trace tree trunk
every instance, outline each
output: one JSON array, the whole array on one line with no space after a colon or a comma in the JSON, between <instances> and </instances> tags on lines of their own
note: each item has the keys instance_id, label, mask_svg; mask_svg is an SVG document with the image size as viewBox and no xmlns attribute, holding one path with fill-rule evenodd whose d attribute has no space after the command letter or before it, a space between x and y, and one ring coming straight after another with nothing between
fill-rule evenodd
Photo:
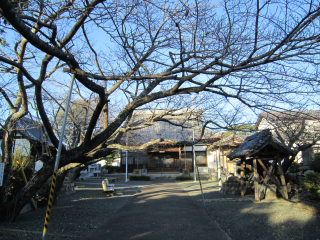
<instances>
[{"instance_id":1,"label":"tree trunk","mask_svg":"<svg viewBox=\"0 0 320 240\"><path fill-rule=\"evenodd\" d=\"M14 221L22 209L37 192L43 185L49 177L53 174L55 159L55 157L53 157L46 161L43 166L33 177L28 183L12 200L5 202L1 202L0 207L0 222L5 221ZM110 154L112 150L110 149L103 149L99 152L94 153L89 157L83 157L84 153L80 151L76 151L80 156L76 154L72 153L71 154L63 153L60 160L60 166L68 170L77 166L81 163L87 162L94 159ZM64 177L59 177L63 182ZM73 162L79 162L77 163L71 163Z\"/></svg>"},{"instance_id":2,"label":"tree trunk","mask_svg":"<svg viewBox=\"0 0 320 240\"><path fill-rule=\"evenodd\" d=\"M63 185L64 180L67 174L71 169L69 169L65 167L63 167L58 170L56 182L54 194L53 200L53 204L55 204L60 193L60 191Z\"/></svg>"},{"instance_id":3,"label":"tree trunk","mask_svg":"<svg viewBox=\"0 0 320 240\"><path fill-rule=\"evenodd\" d=\"M0 207L0 222L5 221L10 222L14 221L22 209L36 193L43 185L50 176L52 175L53 171L53 163L52 159L49 163L45 163L43 167L40 170L28 183L14 198L14 199L8 202L1 202Z\"/></svg>"},{"instance_id":4,"label":"tree trunk","mask_svg":"<svg viewBox=\"0 0 320 240\"><path fill-rule=\"evenodd\" d=\"M80 171L81 171L85 168L83 167L76 167L71 169L70 169L68 173L67 174L67 175L69 178L71 182L72 182L80 176Z\"/></svg>"},{"instance_id":5,"label":"tree trunk","mask_svg":"<svg viewBox=\"0 0 320 240\"><path fill-rule=\"evenodd\" d=\"M282 168L284 173L284 175L292 164L295 159L296 155L295 156L287 157L286 156L282 164Z\"/></svg>"},{"instance_id":6,"label":"tree trunk","mask_svg":"<svg viewBox=\"0 0 320 240\"><path fill-rule=\"evenodd\" d=\"M12 158L13 138L13 132L6 132L1 145L3 163L5 163L4 173L3 180L3 185L0 189L0 204L5 203L8 201L8 192L11 184L12 168Z\"/></svg>"}]
</instances>

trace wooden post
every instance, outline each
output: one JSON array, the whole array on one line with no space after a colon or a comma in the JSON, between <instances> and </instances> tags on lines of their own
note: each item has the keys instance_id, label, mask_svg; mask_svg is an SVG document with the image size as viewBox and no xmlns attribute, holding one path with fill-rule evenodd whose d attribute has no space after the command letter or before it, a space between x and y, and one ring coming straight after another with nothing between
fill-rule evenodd
<instances>
[{"instance_id":1,"label":"wooden post","mask_svg":"<svg viewBox=\"0 0 320 240\"><path fill-rule=\"evenodd\" d=\"M244 197L244 166L245 158L243 157L241 157L241 197Z\"/></svg>"},{"instance_id":2,"label":"wooden post","mask_svg":"<svg viewBox=\"0 0 320 240\"><path fill-rule=\"evenodd\" d=\"M253 173L251 173L251 174L244 189L244 194L245 194L250 183L252 178L253 178Z\"/></svg>"},{"instance_id":3,"label":"wooden post","mask_svg":"<svg viewBox=\"0 0 320 240\"><path fill-rule=\"evenodd\" d=\"M283 170L281 164L280 156L278 154L277 156L277 160L279 168L279 172L281 180L282 188L284 193L285 199L288 199L288 195L287 188L284 175Z\"/></svg>"},{"instance_id":4,"label":"wooden post","mask_svg":"<svg viewBox=\"0 0 320 240\"><path fill-rule=\"evenodd\" d=\"M255 197L255 201L260 201L259 196L258 185L258 181L257 166L257 162L256 158L253 159L254 175L254 179L255 177L254 182Z\"/></svg>"},{"instance_id":5,"label":"wooden post","mask_svg":"<svg viewBox=\"0 0 320 240\"><path fill-rule=\"evenodd\" d=\"M277 188L283 197L286 198L285 195L285 194L282 187L274 176L272 172L269 172L263 163L259 158L258 160L260 164L267 173L267 174L270 178L270 179L277 187Z\"/></svg>"},{"instance_id":6,"label":"wooden post","mask_svg":"<svg viewBox=\"0 0 320 240\"><path fill-rule=\"evenodd\" d=\"M272 164L269 168L269 172L264 171L266 172L266 176L262 185L259 190L259 198L261 201L262 197L262 193L264 193L264 198L266 194L266 189L267 183L270 178L269 173L271 173L276 163L275 159Z\"/></svg>"}]
</instances>

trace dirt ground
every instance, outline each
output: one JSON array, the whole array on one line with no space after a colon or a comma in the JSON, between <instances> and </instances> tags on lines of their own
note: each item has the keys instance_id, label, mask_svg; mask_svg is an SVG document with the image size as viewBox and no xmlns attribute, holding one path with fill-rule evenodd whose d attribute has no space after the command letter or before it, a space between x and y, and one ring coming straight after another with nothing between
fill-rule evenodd
<instances>
[{"instance_id":1,"label":"dirt ground","mask_svg":"<svg viewBox=\"0 0 320 240\"><path fill-rule=\"evenodd\" d=\"M280 199L270 202L262 201L258 203L251 200L243 201L237 201L240 196L228 195L222 195L219 191L218 183L213 181L204 181L202 184L205 201L205 208L209 214L231 238L235 240L262 239L274 239L278 240L295 239L305 239L320 240L320 225L319 204L307 202L291 201L287 201ZM75 183L80 186L75 193L70 195L62 194L59 196L57 204L53 206L48 229L47 239L79 239L92 231L105 222L111 216L117 212L127 201L144 187L153 182L133 182L125 183L120 181L116 183L116 189L113 195L104 193L102 190L101 180L84 183ZM0 239L25 240L38 239L42 236L46 209L45 207L33 212L21 214L14 223L0 224ZM176 182L185 191L199 204L203 206L202 195L200 189L199 183L191 181L187 182Z\"/></svg>"},{"instance_id":2,"label":"dirt ground","mask_svg":"<svg viewBox=\"0 0 320 240\"><path fill-rule=\"evenodd\" d=\"M298 197L291 201L286 201L281 198L275 201L269 201L253 202L253 194L250 201L236 201L239 196L229 195L220 195L218 183L206 181L202 183L204 197L208 202L205 203L205 207L210 215L231 238L235 240L254 239L273 239L278 240L301 239L320 240L320 204L304 201L299 201ZM180 182L179 185L193 197L199 204L203 205L202 196L199 183L189 182Z\"/></svg>"}]
</instances>

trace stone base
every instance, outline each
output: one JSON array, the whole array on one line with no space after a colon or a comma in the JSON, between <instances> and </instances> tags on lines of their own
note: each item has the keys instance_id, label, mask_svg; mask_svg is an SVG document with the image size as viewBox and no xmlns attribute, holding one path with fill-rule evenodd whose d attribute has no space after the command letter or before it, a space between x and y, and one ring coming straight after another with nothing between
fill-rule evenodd
<instances>
[{"instance_id":1,"label":"stone base","mask_svg":"<svg viewBox=\"0 0 320 240\"><path fill-rule=\"evenodd\" d=\"M186 169L182 169L182 176L190 176L190 169L188 168L184 168Z\"/></svg>"},{"instance_id":2,"label":"stone base","mask_svg":"<svg viewBox=\"0 0 320 240\"><path fill-rule=\"evenodd\" d=\"M241 183L239 182L230 182L226 181L228 182L223 182L222 185L221 190L220 190L222 194L229 194L240 195L241 193Z\"/></svg>"},{"instance_id":3,"label":"stone base","mask_svg":"<svg viewBox=\"0 0 320 240\"><path fill-rule=\"evenodd\" d=\"M33 207L32 207L31 203L28 203L28 204L24 206L22 210L21 209L20 214L26 213L27 212L34 211ZM34 201L36 206L37 206L37 201Z\"/></svg>"},{"instance_id":4,"label":"stone base","mask_svg":"<svg viewBox=\"0 0 320 240\"><path fill-rule=\"evenodd\" d=\"M276 190L276 186L274 185L267 185L265 200L275 200L277 199Z\"/></svg>"},{"instance_id":5,"label":"stone base","mask_svg":"<svg viewBox=\"0 0 320 240\"><path fill-rule=\"evenodd\" d=\"M65 177L62 187L60 191L60 193L64 193L69 194L75 193L74 183L71 182L68 177Z\"/></svg>"},{"instance_id":6,"label":"stone base","mask_svg":"<svg viewBox=\"0 0 320 240\"><path fill-rule=\"evenodd\" d=\"M134 175L137 176L141 176L142 174L142 169L134 169L133 172Z\"/></svg>"}]
</instances>

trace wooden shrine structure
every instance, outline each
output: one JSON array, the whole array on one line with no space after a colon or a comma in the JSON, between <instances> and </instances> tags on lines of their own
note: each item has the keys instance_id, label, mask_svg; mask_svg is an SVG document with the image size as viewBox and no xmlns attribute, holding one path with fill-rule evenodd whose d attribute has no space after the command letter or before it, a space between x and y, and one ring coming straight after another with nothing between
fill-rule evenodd
<instances>
[{"instance_id":1,"label":"wooden shrine structure","mask_svg":"<svg viewBox=\"0 0 320 240\"><path fill-rule=\"evenodd\" d=\"M271 131L268 129L259 132L246 138L241 146L227 156L231 161L241 160L241 196L245 196L244 195L252 177L253 177L254 181L255 197L255 201L260 201L262 193L265 192L266 187L269 180L273 182L278 190L285 199L288 199L288 195L287 188L284 175L281 164L281 160L286 157L295 155L296 153L281 142L277 139L273 137ZM245 164L253 166L254 170L249 179L246 186L244 186L244 177L243 168ZM258 190L258 173L257 171L258 167L257 162L262 167L266 176L263 183ZM278 168L281 182L273 175L273 170L277 164ZM269 169L265 166L269 164ZM272 160L272 164L268 163Z\"/></svg>"}]
</instances>

